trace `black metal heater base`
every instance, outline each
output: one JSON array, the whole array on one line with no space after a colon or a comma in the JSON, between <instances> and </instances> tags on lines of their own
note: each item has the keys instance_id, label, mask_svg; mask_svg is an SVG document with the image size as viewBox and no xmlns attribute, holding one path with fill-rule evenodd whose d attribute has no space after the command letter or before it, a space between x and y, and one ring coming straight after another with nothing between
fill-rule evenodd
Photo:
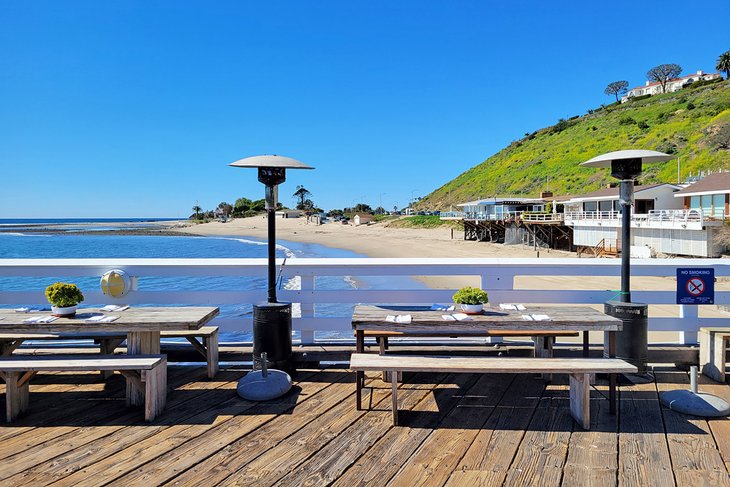
<instances>
[{"instance_id":1,"label":"black metal heater base","mask_svg":"<svg viewBox=\"0 0 730 487\"><path fill-rule=\"evenodd\" d=\"M258 305L254 305L253 314L253 353L254 369L262 369L261 358L262 352L267 354L268 367L285 371L291 373L295 372L292 354L292 332L291 303L263 303Z\"/></svg>"},{"instance_id":2,"label":"black metal heater base","mask_svg":"<svg viewBox=\"0 0 730 487\"><path fill-rule=\"evenodd\" d=\"M604 312L608 315L621 319L623 323L623 331L616 332L616 358L625 360L638 368L638 375L647 374L648 350L648 305L641 303L630 303L615 301L609 301L604 304ZM608 357L608 331L604 338L604 357Z\"/></svg>"}]
</instances>

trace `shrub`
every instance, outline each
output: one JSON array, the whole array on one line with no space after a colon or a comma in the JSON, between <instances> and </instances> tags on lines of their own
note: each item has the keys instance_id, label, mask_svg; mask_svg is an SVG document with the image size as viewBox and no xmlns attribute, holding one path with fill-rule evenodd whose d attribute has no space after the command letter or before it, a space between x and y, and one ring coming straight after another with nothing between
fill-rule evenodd
<instances>
[{"instance_id":1,"label":"shrub","mask_svg":"<svg viewBox=\"0 0 730 487\"><path fill-rule=\"evenodd\" d=\"M76 285L71 283L57 282L46 288L45 292L48 302L54 306L59 307L68 307L77 305L85 299L82 293Z\"/></svg>"},{"instance_id":2,"label":"shrub","mask_svg":"<svg viewBox=\"0 0 730 487\"><path fill-rule=\"evenodd\" d=\"M474 305L488 303L488 296L487 292L477 288L466 286L457 291L453 296L454 303L459 304L469 304Z\"/></svg>"},{"instance_id":3,"label":"shrub","mask_svg":"<svg viewBox=\"0 0 730 487\"><path fill-rule=\"evenodd\" d=\"M619 124L622 125L628 125L635 124L636 122L633 118L629 116L626 116L619 119Z\"/></svg>"},{"instance_id":4,"label":"shrub","mask_svg":"<svg viewBox=\"0 0 730 487\"><path fill-rule=\"evenodd\" d=\"M688 102L686 107L688 111L689 110L692 110L696 108L696 104L695 106L692 102Z\"/></svg>"},{"instance_id":5,"label":"shrub","mask_svg":"<svg viewBox=\"0 0 730 487\"><path fill-rule=\"evenodd\" d=\"M656 149L657 151L666 153L667 154L674 154L677 152L677 148L676 144L673 143L665 140L658 145Z\"/></svg>"},{"instance_id":6,"label":"shrub","mask_svg":"<svg viewBox=\"0 0 730 487\"><path fill-rule=\"evenodd\" d=\"M640 129L644 130L649 128L649 126L647 122L643 120L642 120L638 122L637 125Z\"/></svg>"}]
</instances>

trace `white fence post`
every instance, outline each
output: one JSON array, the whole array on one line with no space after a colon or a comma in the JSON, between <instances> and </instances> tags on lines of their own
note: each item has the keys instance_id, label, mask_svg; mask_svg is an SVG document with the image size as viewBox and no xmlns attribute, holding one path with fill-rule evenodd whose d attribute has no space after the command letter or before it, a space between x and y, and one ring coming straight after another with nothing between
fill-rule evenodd
<instances>
[{"instance_id":1,"label":"white fence post","mask_svg":"<svg viewBox=\"0 0 730 487\"><path fill-rule=\"evenodd\" d=\"M683 320L683 330L679 332L679 339L680 343L685 345L690 344L697 344L698 340L699 322L698 309L700 308L696 305L679 305L679 318Z\"/></svg>"},{"instance_id":2,"label":"white fence post","mask_svg":"<svg viewBox=\"0 0 730 487\"><path fill-rule=\"evenodd\" d=\"M302 274L300 277L301 284L300 289L302 293L315 291L315 276ZM314 317L314 303L300 303L301 313L301 318L310 318ZM314 330L300 330L301 340L301 344L306 345L314 343Z\"/></svg>"}]
</instances>

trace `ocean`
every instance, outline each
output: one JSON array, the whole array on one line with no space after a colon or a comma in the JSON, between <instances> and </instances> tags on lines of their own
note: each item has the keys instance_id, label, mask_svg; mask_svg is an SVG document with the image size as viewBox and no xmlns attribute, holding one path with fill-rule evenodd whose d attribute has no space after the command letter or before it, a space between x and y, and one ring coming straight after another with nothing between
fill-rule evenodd
<instances>
[{"instance_id":1,"label":"ocean","mask_svg":"<svg viewBox=\"0 0 730 487\"><path fill-rule=\"evenodd\" d=\"M188 236L126 235L121 232L130 228L130 224L144 224L146 229L154 226L153 219L122 219L14 220L0 219L0 229L7 225L0 233L0 259L7 258L266 258L266 242L255 238L231 236L212 236L206 237ZM139 281L140 290L215 290L238 289L266 289L266 280L264 275L260 278L204 277L146 278ZM419 288L423 285L407 277L397 278L365 278L318 277L316 286L323 289L370 288ZM312 244L277 240L277 258L362 258L366 256L349 251ZM41 278L0 278L0 290L33 290L42 289L61 278L50 276ZM321 304L315 306L315 316L340 316L351 312L353 306L338 304ZM220 306L222 317L245 317L253 312L250 304ZM249 333L228 332L221 335L221 342L249 342L252 338ZM98 289L99 278L80 278L72 280L82 289ZM315 335L316 339L352 338L352 333L336 332L322 332ZM102 226L108 230L120 230L119 235L112 231L98 236L87 231ZM299 287L298 279L292 279L282 285L291 290ZM28 306L47 306L47 303L22 303ZM54 228L55 232L43 233L42 228ZM67 231L57 232L57 228L71 228ZM177 219L156 219L156 221Z\"/></svg>"}]
</instances>

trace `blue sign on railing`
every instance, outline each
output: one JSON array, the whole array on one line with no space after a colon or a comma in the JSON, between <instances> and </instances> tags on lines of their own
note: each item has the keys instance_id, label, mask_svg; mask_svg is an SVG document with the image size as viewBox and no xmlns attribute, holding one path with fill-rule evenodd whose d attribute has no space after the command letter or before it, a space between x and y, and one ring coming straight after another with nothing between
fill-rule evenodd
<instances>
[{"instance_id":1,"label":"blue sign on railing","mask_svg":"<svg viewBox=\"0 0 730 487\"><path fill-rule=\"evenodd\" d=\"M677 289L676 300L677 304L684 304L701 305L714 304L714 268L677 268Z\"/></svg>"}]
</instances>

